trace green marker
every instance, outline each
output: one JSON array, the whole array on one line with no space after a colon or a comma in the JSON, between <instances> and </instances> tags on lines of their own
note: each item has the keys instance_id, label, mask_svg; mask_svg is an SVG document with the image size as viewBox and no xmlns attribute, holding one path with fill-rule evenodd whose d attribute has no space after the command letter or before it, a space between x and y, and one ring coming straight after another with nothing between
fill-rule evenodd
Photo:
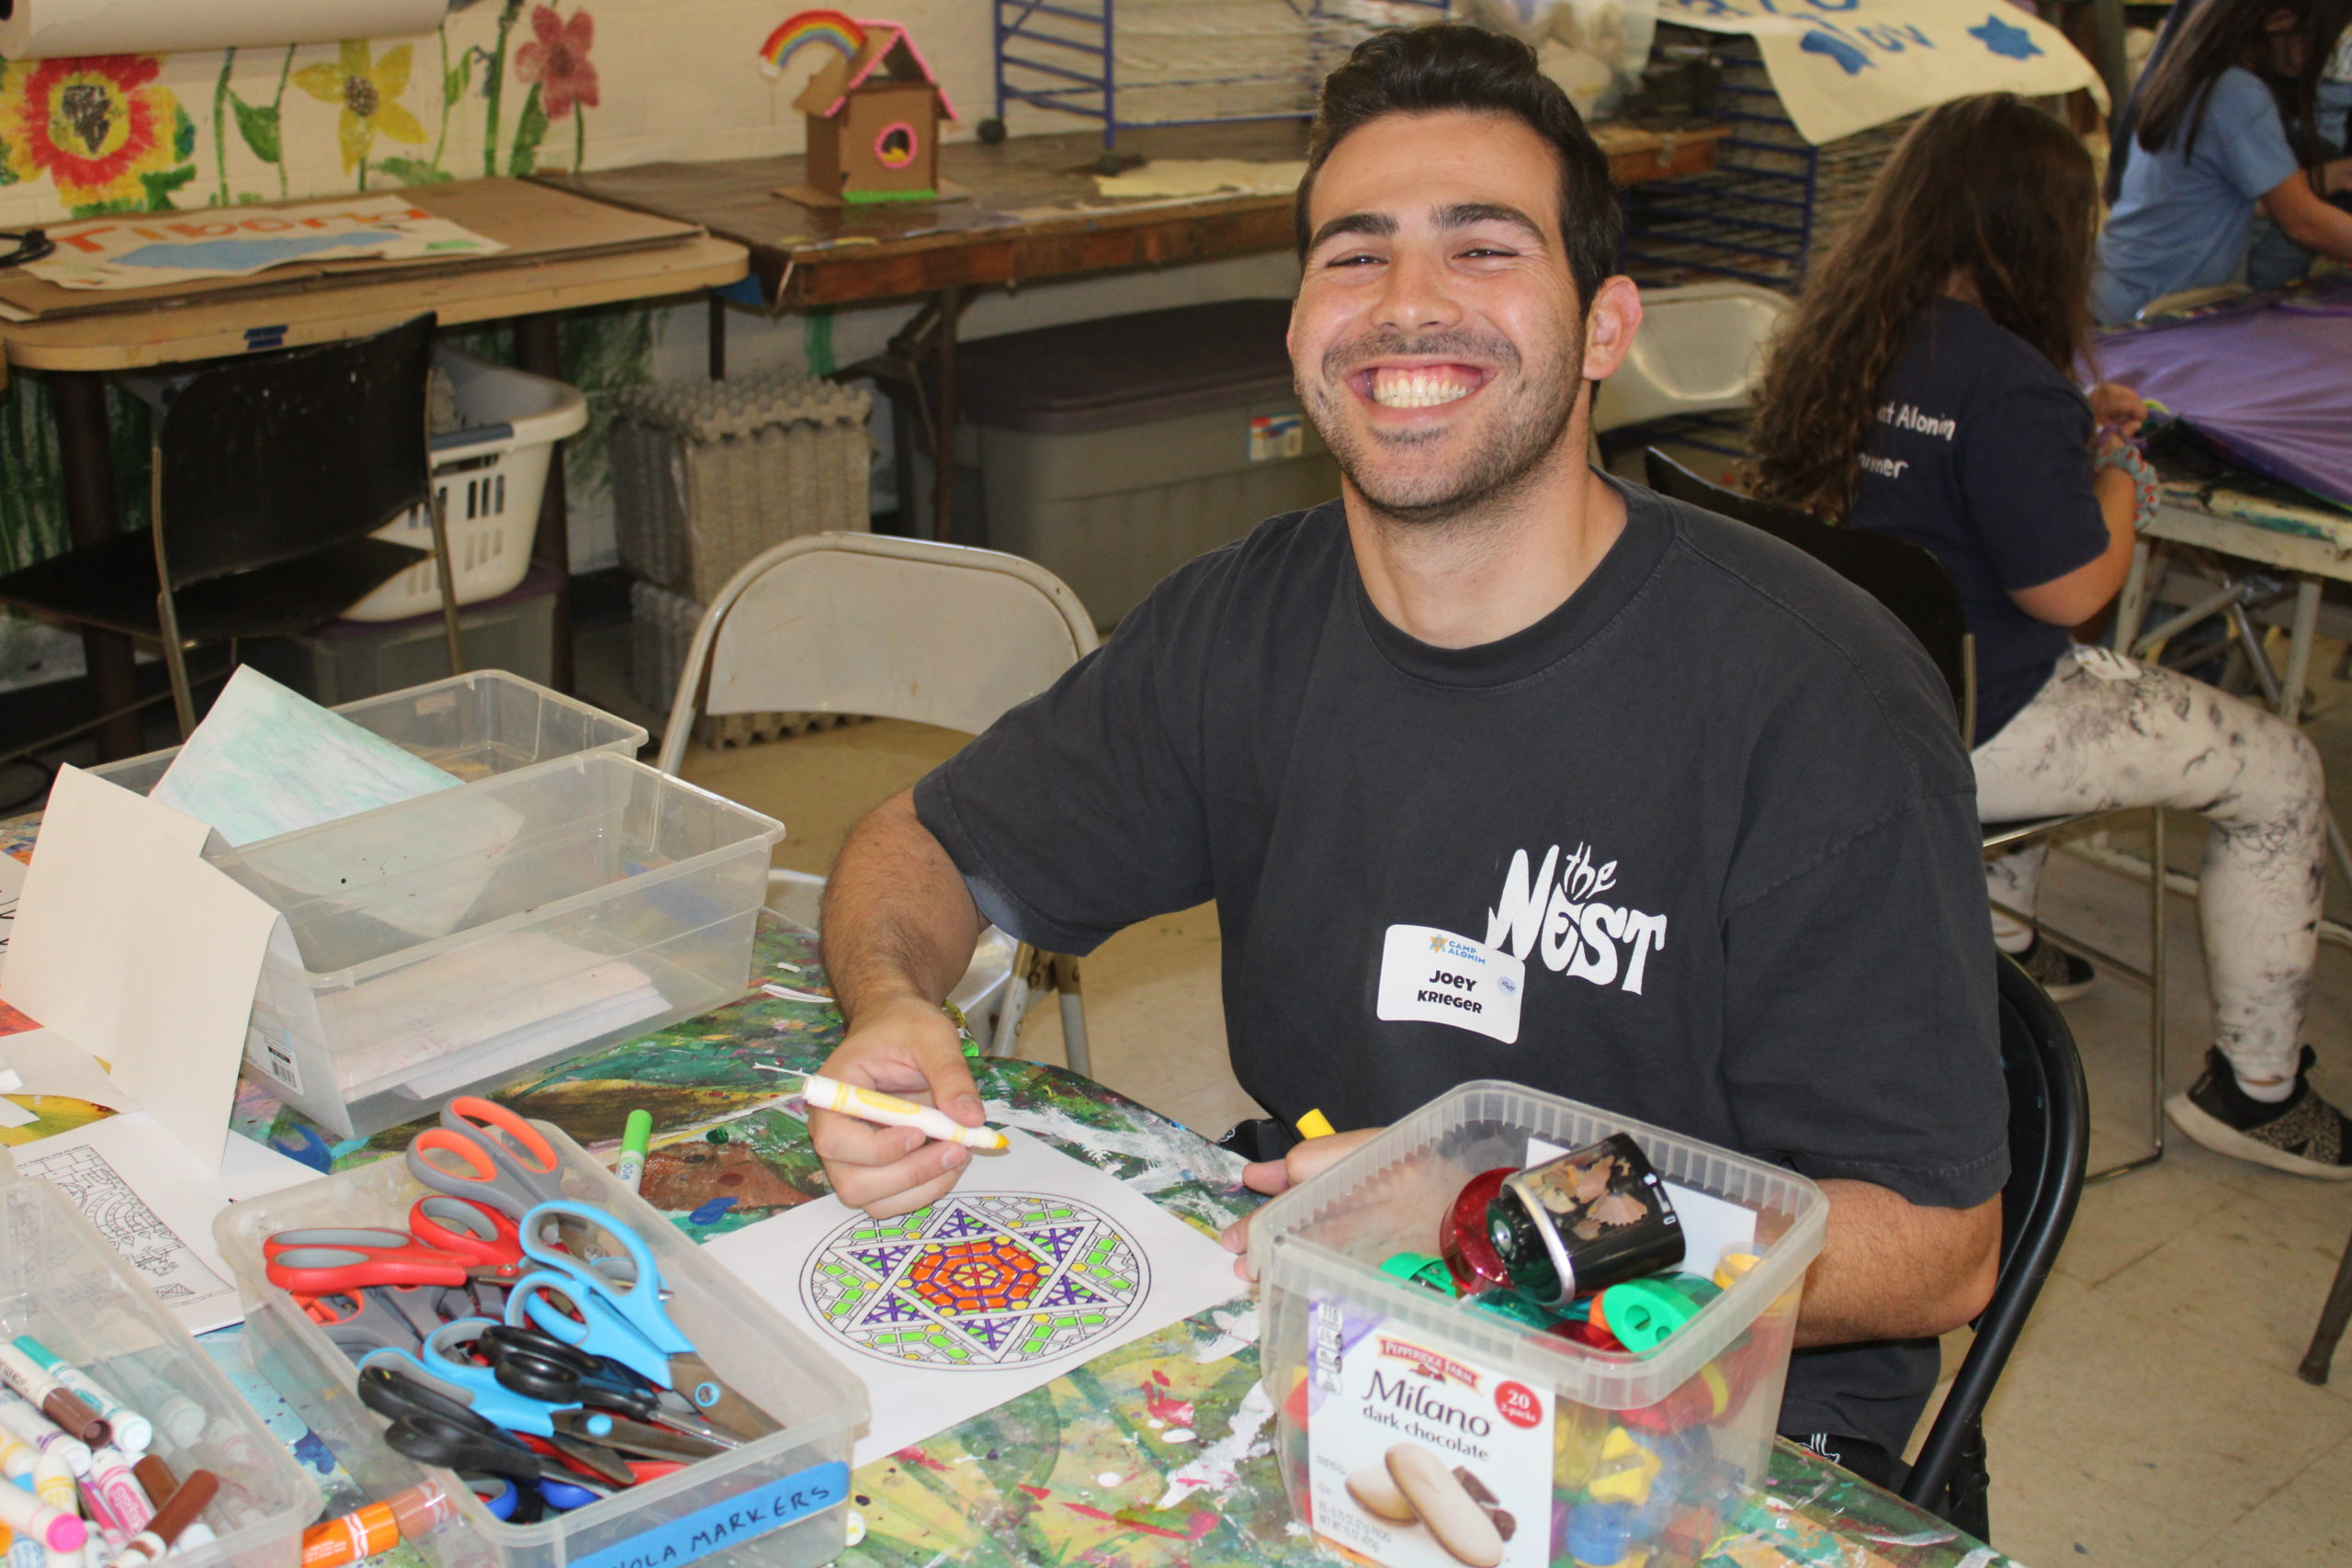
<instances>
[{"instance_id":1,"label":"green marker","mask_svg":"<svg viewBox=\"0 0 2352 1568\"><path fill-rule=\"evenodd\" d=\"M631 1111L627 1117L620 1153L615 1173L632 1193L639 1190L652 1129L652 1120L649 1111L639 1109Z\"/></svg>"}]
</instances>

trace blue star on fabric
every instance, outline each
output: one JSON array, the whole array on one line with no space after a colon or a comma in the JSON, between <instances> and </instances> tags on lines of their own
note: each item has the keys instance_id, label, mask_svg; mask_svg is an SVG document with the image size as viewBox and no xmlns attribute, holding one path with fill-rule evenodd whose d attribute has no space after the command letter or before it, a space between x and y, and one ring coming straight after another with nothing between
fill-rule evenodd
<instances>
[{"instance_id":1,"label":"blue star on fabric","mask_svg":"<svg viewBox=\"0 0 2352 1568\"><path fill-rule=\"evenodd\" d=\"M1815 30L1806 33L1800 46L1803 51L1826 55L1838 63L1848 75L1858 74L1863 68L1875 64L1862 51L1848 40L1829 32Z\"/></svg>"},{"instance_id":2,"label":"blue star on fabric","mask_svg":"<svg viewBox=\"0 0 2352 1568\"><path fill-rule=\"evenodd\" d=\"M1989 14L1983 26L1967 29L1970 35L1980 39L1991 52L2006 58L2023 60L2044 53L2033 40L2029 31Z\"/></svg>"}]
</instances>

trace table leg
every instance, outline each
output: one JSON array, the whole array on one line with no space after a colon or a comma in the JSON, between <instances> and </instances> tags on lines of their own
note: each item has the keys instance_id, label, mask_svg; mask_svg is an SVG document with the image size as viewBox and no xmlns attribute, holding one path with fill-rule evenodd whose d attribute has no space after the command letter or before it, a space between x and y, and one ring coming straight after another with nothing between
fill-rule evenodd
<instances>
[{"instance_id":1,"label":"table leg","mask_svg":"<svg viewBox=\"0 0 2352 1568\"><path fill-rule=\"evenodd\" d=\"M105 378L95 372L59 372L50 378L62 462L64 510L74 545L100 543L121 529L110 464ZM130 705L137 696L131 638L85 626L82 633L93 712L103 713ZM121 714L96 729L100 761L136 755L140 749L140 721L138 714Z\"/></svg>"},{"instance_id":2,"label":"table leg","mask_svg":"<svg viewBox=\"0 0 2352 1568\"><path fill-rule=\"evenodd\" d=\"M958 324L965 290L957 287L942 290L938 298L938 321L933 340L934 393L933 400L933 492L932 513L932 538L944 542L952 538L956 458L956 433L957 407L956 373Z\"/></svg>"},{"instance_id":3,"label":"table leg","mask_svg":"<svg viewBox=\"0 0 2352 1568\"><path fill-rule=\"evenodd\" d=\"M568 694L574 690L574 671L568 518L561 449L560 446L550 463L533 547L533 560L552 566L561 578L555 602L551 669L554 688ZM513 324L517 367L535 374L560 379L562 370L559 332L560 317L552 312L516 317Z\"/></svg>"},{"instance_id":4,"label":"table leg","mask_svg":"<svg viewBox=\"0 0 2352 1568\"><path fill-rule=\"evenodd\" d=\"M726 378L727 345L726 303L718 291L712 290L707 294L707 367L708 379L719 382Z\"/></svg>"},{"instance_id":5,"label":"table leg","mask_svg":"<svg viewBox=\"0 0 2352 1568\"><path fill-rule=\"evenodd\" d=\"M2299 724L2301 705L2304 698L2322 594L2320 579L2308 575L2299 579L2291 624L2288 662L2277 706L2278 714L2290 724Z\"/></svg>"}]
</instances>

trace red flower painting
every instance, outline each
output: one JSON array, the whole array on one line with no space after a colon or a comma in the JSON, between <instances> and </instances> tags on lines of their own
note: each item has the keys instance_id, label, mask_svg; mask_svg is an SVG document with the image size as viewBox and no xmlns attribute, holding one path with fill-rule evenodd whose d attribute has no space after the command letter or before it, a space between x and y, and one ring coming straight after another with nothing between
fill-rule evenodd
<instances>
[{"instance_id":1,"label":"red flower painting","mask_svg":"<svg viewBox=\"0 0 2352 1568\"><path fill-rule=\"evenodd\" d=\"M171 92L156 84L159 62L151 55L53 59L13 64L7 69L14 102L0 108L0 139L6 139L8 161L19 180L48 175L70 205L133 200L141 194L141 174L174 162L178 104Z\"/></svg>"},{"instance_id":2,"label":"red flower painting","mask_svg":"<svg viewBox=\"0 0 2352 1568\"><path fill-rule=\"evenodd\" d=\"M575 106L599 107L599 79L589 55L594 38L594 20L586 10L578 10L565 22L551 6L541 5L532 12L530 20L536 37L516 49L514 64L518 79L538 87L544 111L551 121L571 115Z\"/></svg>"}]
</instances>

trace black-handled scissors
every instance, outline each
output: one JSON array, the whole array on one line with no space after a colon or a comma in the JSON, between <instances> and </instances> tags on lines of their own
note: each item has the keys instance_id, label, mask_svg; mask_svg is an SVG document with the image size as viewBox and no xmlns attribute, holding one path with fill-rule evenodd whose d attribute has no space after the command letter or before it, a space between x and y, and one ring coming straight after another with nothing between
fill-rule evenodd
<instances>
[{"instance_id":1,"label":"black-handled scissors","mask_svg":"<svg viewBox=\"0 0 2352 1568\"><path fill-rule=\"evenodd\" d=\"M558 1405L580 1405L626 1416L639 1422L658 1422L689 1434L720 1449L741 1448L742 1439L693 1415L681 1412L648 1380L619 1363L583 1351L538 1330L501 1325L481 1331L476 1348L492 1362L498 1382L509 1390Z\"/></svg>"},{"instance_id":2,"label":"black-handled scissors","mask_svg":"<svg viewBox=\"0 0 2352 1568\"><path fill-rule=\"evenodd\" d=\"M477 1414L469 1406L395 1369L377 1365L360 1370L357 1388L364 1405L392 1422L384 1438L389 1446L411 1459L468 1473L486 1473L529 1481L550 1480L598 1489L610 1487L609 1471L603 1487L555 1460L545 1459ZM595 1446L561 1437L551 1439L559 1449L588 1462ZM609 1450L600 1450L600 1472L620 1463ZM616 1473L630 1474L624 1465Z\"/></svg>"}]
</instances>

